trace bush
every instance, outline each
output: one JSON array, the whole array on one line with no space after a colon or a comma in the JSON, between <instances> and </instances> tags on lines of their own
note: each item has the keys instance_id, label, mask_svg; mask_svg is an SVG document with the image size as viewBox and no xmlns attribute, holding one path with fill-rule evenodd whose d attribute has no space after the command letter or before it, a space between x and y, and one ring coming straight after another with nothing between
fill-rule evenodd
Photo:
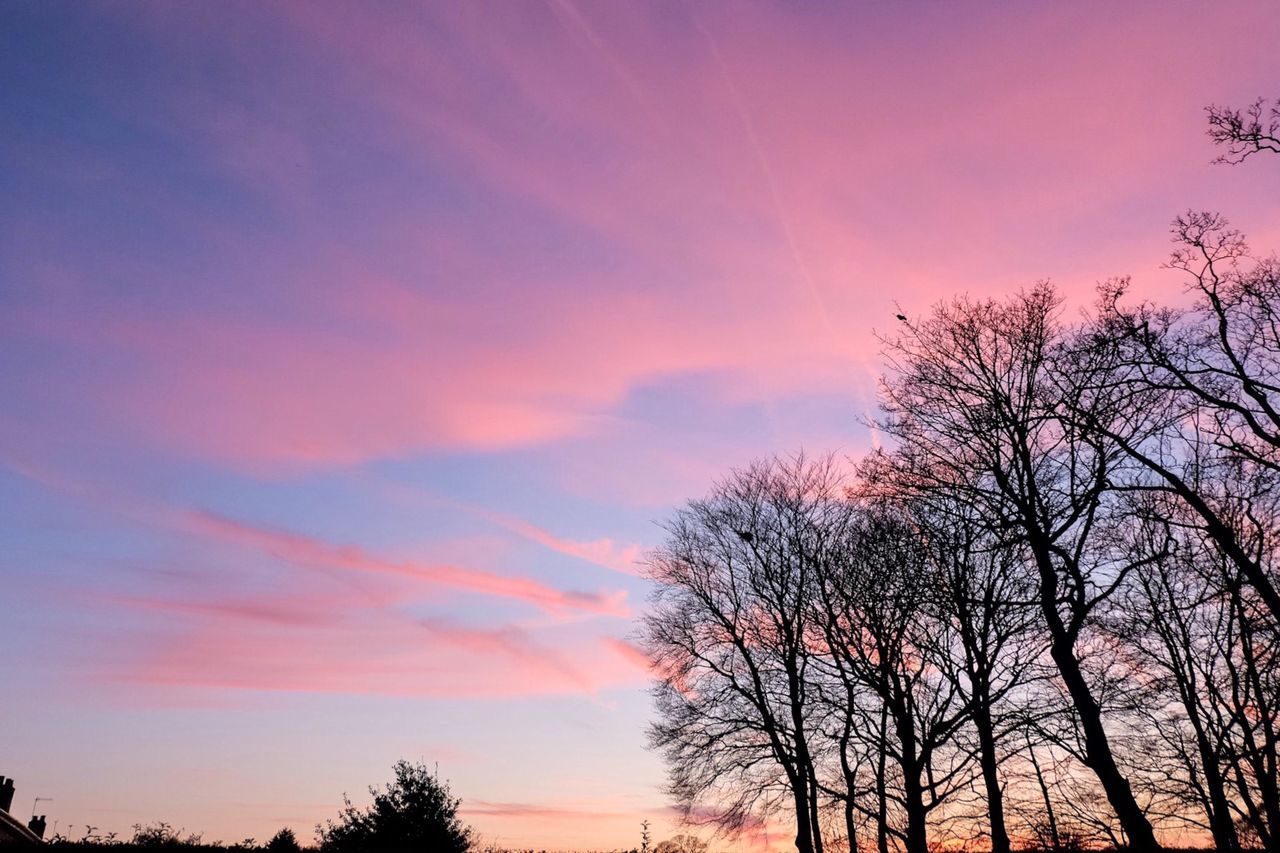
<instances>
[{"instance_id":1,"label":"bush","mask_svg":"<svg viewBox=\"0 0 1280 853\"><path fill-rule=\"evenodd\" d=\"M321 850L325 853L397 853L417 850L432 853L466 853L472 845L472 830L460 822L456 814L461 800L453 797L447 783L439 780L436 774L423 765L400 761L394 766L395 780L381 789L369 787L375 801L367 810L358 809L344 796L345 807L338 819L316 827Z\"/></svg>"},{"instance_id":2,"label":"bush","mask_svg":"<svg viewBox=\"0 0 1280 853\"><path fill-rule=\"evenodd\" d=\"M268 853L300 853L301 848L293 831L288 828L282 829L266 843L264 850Z\"/></svg>"},{"instance_id":3,"label":"bush","mask_svg":"<svg viewBox=\"0 0 1280 853\"><path fill-rule=\"evenodd\" d=\"M199 847L202 840L201 834L190 834L183 838L180 830L175 830L170 824L163 822L157 822L149 825L137 824L133 826L134 834L132 840L132 844L138 847L147 848L178 849L186 847Z\"/></svg>"}]
</instances>

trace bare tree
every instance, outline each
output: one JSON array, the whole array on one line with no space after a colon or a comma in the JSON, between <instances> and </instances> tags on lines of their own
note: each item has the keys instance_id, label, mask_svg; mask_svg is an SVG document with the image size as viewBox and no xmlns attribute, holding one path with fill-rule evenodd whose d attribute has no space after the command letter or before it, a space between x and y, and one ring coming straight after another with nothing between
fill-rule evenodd
<instances>
[{"instance_id":1,"label":"bare tree","mask_svg":"<svg viewBox=\"0 0 1280 853\"><path fill-rule=\"evenodd\" d=\"M1166 760L1158 763L1161 786L1201 812L1199 824L1209 830L1218 850L1241 849L1243 834L1276 851L1277 783L1277 690L1280 684L1275 633L1256 593L1194 522L1187 523L1179 516L1191 514L1183 505L1159 506L1141 526L1164 528L1157 539L1175 544L1159 560L1143 567L1131 592L1132 602L1118 630L1136 659L1138 676L1149 699L1143 719L1166 743ZM1137 547L1150 547L1141 541L1150 534L1139 533Z\"/></svg>"},{"instance_id":2,"label":"bare tree","mask_svg":"<svg viewBox=\"0 0 1280 853\"><path fill-rule=\"evenodd\" d=\"M797 852L858 851L871 832L877 853L915 853L989 832L993 853L1010 853L1013 823L1057 851L1097 842L1157 852L1154 825L1201 827L1221 850L1239 851L1256 844L1280 853L1280 274L1280 259L1252 257L1242 236L1216 214L1191 212L1175 220L1171 267L1185 274L1193 301L1186 308L1124 304L1126 280L1105 284L1095 313L1065 324L1059 295L1045 283L1001 301L949 300L884 344L889 362L879 425L895 445L862 461L857 483L846 482L833 457L773 459L737 471L674 516L649 566L657 591L642 633L657 676L651 741L668 759L671 791L687 817L733 832L777 814L794 821ZM1280 150L1280 102L1259 101L1242 111L1209 107L1210 134L1228 164Z\"/></svg>"},{"instance_id":3,"label":"bare tree","mask_svg":"<svg viewBox=\"0 0 1280 853\"><path fill-rule=\"evenodd\" d=\"M1135 574L1135 582L1127 592L1125 604L1115 610L1111 630L1126 643L1145 701L1140 705L1139 717L1166 745L1165 761L1155 762L1161 770L1156 783L1184 803L1193 803L1204 817L1200 825L1208 829L1218 850L1229 851L1240 849L1223 766L1224 734L1214 723L1222 675L1222 632L1229 618L1221 606L1220 573L1204 565L1222 558L1210 543L1204 543L1193 525L1177 524L1178 515L1188 510L1158 495L1142 494L1135 508L1133 548L1157 555Z\"/></svg>"},{"instance_id":4,"label":"bare tree","mask_svg":"<svg viewBox=\"0 0 1280 853\"><path fill-rule=\"evenodd\" d=\"M790 802L799 853L823 853L819 793L813 742L815 703L812 691L808 595L817 572L840 545L842 519L849 509L833 458L760 462L730 475L707 499L692 502L667 525L667 542L652 555L649 574L659 585L644 625L644 642L656 668L658 720L651 728L651 742L666 754L673 795L691 817L699 805L711 806L722 829L739 830L752 818L768 814Z\"/></svg>"},{"instance_id":5,"label":"bare tree","mask_svg":"<svg viewBox=\"0 0 1280 853\"><path fill-rule=\"evenodd\" d=\"M695 836L684 834L679 834L671 838L658 843L654 848L653 853L707 853L708 847L707 842Z\"/></svg>"},{"instance_id":6,"label":"bare tree","mask_svg":"<svg viewBox=\"0 0 1280 853\"><path fill-rule=\"evenodd\" d=\"M1187 273L1197 300L1189 310L1180 311L1143 304L1130 308L1121 306L1126 282L1114 282L1103 288L1098 321L1087 334L1087 348L1112 350L1113 356L1092 381L1128 396L1135 407L1162 412L1167 425L1161 433L1133 438L1115 434L1107 437L1157 478L1146 486L1175 496L1199 516L1204 531L1261 598L1276 624L1280 624L1280 596L1265 545L1268 521L1246 511L1254 495L1270 491L1280 472L1280 291L1280 260L1251 260L1244 239L1215 214L1190 213L1174 221L1174 235L1178 245L1169 266ZM1106 430L1093 422L1091 429Z\"/></svg>"},{"instance_id":7,"label":"bare tree","mask_svg":"<svg viewBox=\"0 0 1280 853\"><path fill-rule=\"evenodd\" d=\"M992 853L1008 853L1010 847L999 768L1003 760L1000 743L1015 727L1019 714L1007 714L1001 706L1011 694L1032 684L1032 664L1044 648L1034 629L1036 589L1026 569L1026 549L1002 542L988 532L971 508L934 497L914 503L912 515L935 570L933 574L939 593L940 617L951 624L956 645L935 644L933 657L958 687L976 737Z\"/></svg>"},{"instance_id":8,"label":"bare tree","mask_svg":"<svg viewBox=\"0 0 1280 853\"><path fill-rule=\"evenodd\" d=\"M960 299L939 306L921 323L906 322L902 337L885 343L893 374L884 384L882 429L897 439L900 446L890 485L903 490L940 491L970 506L993 534L1027 549L1036 582L1039 610L1049 638L1049 650L1079 723L1085 762L1096 775L1133 849L1159 850L1154 831L1114 753L1099 702L1083 668L1077 645L1099 606L1115 593L1135 564L1108 544L1109 530L1117 520L1111 485L1127 461L1115 443L1060 416L1065 406L1087 407L1094 419L1134 440L1150 428L1140 414L1124 408L1123 401L1079 385L1079 366L1064 349L1059 298L1050 286L1042 285L1000 303Z\"/></svg>"},{"instance_id":9,"label":"bare tree","mask_svg":"<svg viewBox=\"0 0 1280 853\"><path fill-rule=\"evenodd\" d=\"M906 826L896 827L878 815L884 831L901 840L907 853L924 853L928 848L927 817L966 781L972 754L949 748L970 716L970 706L931 650L949 644L953 626L937 616L935 576L923 540L906 515L887 505L862 505L851 525L839 560L831 561L820 577L812 623L820 626L824 657L837 672L855 701L841 712L851 719L857 716L873 719L878 712L888 724L880 730L863 726L859 730L875 732L874 747L896 763L897 786L891 787L880 772L877 796L895 801L903 811Z\"/></svg>"}]
</instances>

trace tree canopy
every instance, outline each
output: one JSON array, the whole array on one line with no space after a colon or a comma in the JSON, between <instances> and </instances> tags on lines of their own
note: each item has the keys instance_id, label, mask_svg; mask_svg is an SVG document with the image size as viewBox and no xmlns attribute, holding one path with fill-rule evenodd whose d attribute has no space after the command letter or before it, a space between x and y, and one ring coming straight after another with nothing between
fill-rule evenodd
<instances>
[{"instance_id":1,"label":"tree canopy","mask_svg":"<svg viewBox=\"0 0 1280 853\"><path fill-rule=\"evenodd\" d=\"M447 782L440 780L436 772L421 764L401 760L394 765L394 780L382 788L370 787L373 803L362 810L345 797L345 807L337 819L317 827L319 848L326 853L383 853L421 851L425 853L465 853L472 845L472 830L457 817L461 800L453 796Z\"/></svg>"}]
</instances>

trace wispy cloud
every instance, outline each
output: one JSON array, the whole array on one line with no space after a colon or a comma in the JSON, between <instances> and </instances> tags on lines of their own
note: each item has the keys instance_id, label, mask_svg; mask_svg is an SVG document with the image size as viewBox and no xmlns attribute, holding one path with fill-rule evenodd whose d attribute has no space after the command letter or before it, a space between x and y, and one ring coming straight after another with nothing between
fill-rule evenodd
<instances>
[{"instance_id":1,"label":"wispy cloud","mask_svg":"<svg viewBox=\"0 0 1280 853\"><path fill-rule=\"evenodd\" d=\"M572 641L557 628L530 629L516 625L472 626L452 619L416 616L406 602L360 602L338 595L304 595L298 602L285 595L232 596L212 594L205 600L120 597L106 603L148 615L137 623L135 642L106 662L96 665L95 675L108 681L160 691L161 705L184 693L327 693L454 698L503 698L546 695L596 696L601 690L639 684L634 669L618 666L608 640L574 632ZM151 693L133 693L133 701L151 705Z\"/></svg>"},{"instance_id":2,"label":"wispy cloud","mask_svg":"<svg viewBox=\"0 0 1280 853\"><path fill-rule=\"evenodd\" d=\"M615 811L605 811L540 804L512 802L494 802L482 800L474 800L466 803L461 810L466 814L508 818L525 818L537 820L563 821L612 820L621 817L630 817L631 813Z\"/></svg>"},{"instance_id":3,"label":"wispy cloud","mask_svg":"<svg viewBox=\"0 0 1280 853\"><path fill-rule=\"evenodd\" d=\"M630 664L639 670L648 673L652 671L651 661L647 653L640 647L631 641L617 638L607 638L606 644Z\"/></svg>"},{"instance_id":4,"label":"wispy cloud","mask_svg":"<svg viewBox=\"0 0 1280 853\"><path fill-rule=\"evenodd\" d=\"M625 618L631 613L625 605L626 591L598 592L562 591L529 578L501 575L473 569L408 560L394 560L375 556L359 546L334 544L309 536L253 525L207 511L195 511L188 516L193 531L255 548L298 566L324 567L401 576L453 589L518 600L552 612L579 611Z\"/></svg>"},{"instance_id":5,"label":"wispy cloud","mask_svg":"<svg viewBox=\"0 0 1280 853\"><path fill-rule=\"evenodd\" d=\"M609 537L588 541L575 540L559 536L520 518L507 514L473 506L472 511L503 528L554 551L627 575L640 576L643 572L641 561L644 551L639 544L622 544Z\"/></svg>"},{"instance_id":6,"label":"wispy cloud","mask_svg":"<svg viewBox=\"0 0 1280 853\"><path fill-rule=\"evenodd\" d=\"M443 495L431 493L384 479L370 479L373 488L393 499L421 506L453 509L484 520L500 528L558 553L564 554L625 575L642 576L644 547L637 543L622 543L610 537L587 540L576 539L556 534L521 517Z\"/></svg>"}]
</instances>

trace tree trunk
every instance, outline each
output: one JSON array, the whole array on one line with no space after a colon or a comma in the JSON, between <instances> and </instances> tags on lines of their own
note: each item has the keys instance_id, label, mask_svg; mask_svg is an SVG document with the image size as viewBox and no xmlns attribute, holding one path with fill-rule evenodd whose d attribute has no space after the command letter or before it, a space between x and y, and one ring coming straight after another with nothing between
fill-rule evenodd
<instances>
[{"instance_id":1,"label":"tree trunk","mask_svg":"<svg viewBox=\"0 0 1280 853\"><path fill-rule=\"evenodd\" d=\"M847 706L845 712L845 721L839 744L841 767L845 782L846 793L844 801L844 815L848 849L849 853L858 853L858 847L856 827L855 806L856 774L849 760L848 748L852 733L852 718L854 699L853 693L846 683L846 692Z\"/></svg>"},{"instance_id":2,"label":"tree trunk","mask_svg":"<svg viewBox=\"0 0 1280 853\"><path fill-rule=\"evenodd\" d=\"M1220 851L1236 851L1240 849L1239 839L1232 818L1224 780L1217 756L1209 740L1189 685L1184 686L1188 689L1183 689L1183 703L1193 730L1202 767L1202 773L1208 801L1207 818L1216 849ZM1179 681L1184 677L1178 674Z\"/></svg>"},{"instance_id":3,"label":"tree trunk","mask_svg":"<svg viewBox=\"0 0 1280 853\"><path fill-rule=\"evenodd\" d=\"M820 823L819 798L815 772L810 763L810 775L809 779L810 793L809 804L810 812L811 830L814 840L815 853L824 853L824 845Z\"/></svg>"},{"instance_id":4,"label":"tree trunk","mask_svg":"<svg viewBox=\"0 0 1280 853\"><path fill-rule=\"evenodd\" d=\"M1232 819L1230 807L1225 791L1224 780L1214 752L1201 730L1198 719L1195 722L1197 746L1200 753L1206 789L1210 805L1208 817L1211 832L1217 849L1221 851L1235 851L1240 849L1237 833Z\"/></svg>"},{"instance_id":5,"label":"tree trunk","mask_svg":"<svg viewBox=\"0 0 1280 853\"><path fill-rule=\"evenodd\" d=\"M792 783L796 821L796 833L795 844L797 853L815 853L809 816L807 781L801 772Z\"/></svg>"},{"instance_id":6,"label":"tree trunk","mask_svg":"<svg viewBox=\"0 0 1280 853\"><path fill-rule=\"evenodd\" d=\"M985 696L975 703L973 721L979 737L980 761L988 807L992 853L1010 853L1011 845L1006 826L1002 793L998 772L998 759L990 711ZM976 692L986 693L986 684L976 686Z\"/></svg>"},{"instance_id":7,"label":"tree trunk","mask_svg":"<svg viewBox=\"0 0 1280 853\"><path fill-rule=\"evenodd\" d=\"M926 813L923 801L923 791L919 779L917 768L903 782L904 803L907 821L905 853L928 853ZM908 774L908 769L904 766L904 775Z\"/></svg>"},{"instance_id":8,"label":"tree trunk","mask_svg":"<svg viewBox=\"0 0 1280 853\"><path fill-rule=\"evenodd\" d=\"M1046 818L1050 835L1051 849L1058 853L1061 849L1061 841L1049 788L1045 780L1040 764L1036 758L1034 749L1029 738L1027 742L1029 758L1035 773L1036 777L1046 809Z\"/></svg>"},{"instance_id":9,"label":"tree trunk","mask_svg":"<svg viewBox=\"0 0 1280 853\"><path fill-rule=\"evenodd\" d=\"M1050 633L1050 653L1079 716L1084 740L1086 765L1094 771L1128 839L1130 849L1142 853L1161 850L1151 825L1134 797L1130 784L1116 763L1103 723L1101 710L1090 689L1074 651L1075 637L1063 623L1057 608L1058 574L1052 562L1047 543L1037 535L1033 526L1030 544L1036 561L1039 575L1041 609Z\"/></svg>"},{"instance_id":10,"label":"tree trunk","mask_svg":"<svg viewBox=\"0 0 1280 853\"><path fill-rule=\"evenodd\" d=\"M926 817L921 779L922 763L918 753L914 721L905 707L899 707L894 710L895 726L901 752L900 766L903 777L903 800L907 821L905 853L928 853Z\"/></svg>"},{"instance_id":11,"label":"tree trunk","mask_svg":"<svg viewBox=\"0 0 1280 853\"><path fill-rule=\"evenodd\" d=\"M857 833L855 813L855 808L853 800L853 793L851 789L849 795L844 804L844 817L846 826L847 842L847 846L849 853L858 853L859 849L857 837Z\"/></svg>"},{"instance_id":12,"label":"tree trunk","mask_svg":"<svg viewBox=\"0 0 1280 853\"><path fill-rule=\"evenodd\" d=\"M879 736L879 752L876 776L877 801L877 853L889 853L887 786L886 771L887 749L887 710L882 705Z\"/></svg>"},{"instance_id":13,"label":"tree trunk","mask_svg":"<svg viewBox=\"0 0 1280 853\"><path fill-rule=\"evenodd\" d=\"M818 817L818 806L815 781L816 775L805 732L804 705L801 680L797 662L793 659L787 661L787 674L789 686L790 712L795 737L797 848L800 853L824 853ZM802 837L807 846L801 848Z\"/></svg>"},{"instance_id":14,"label":"tree trunk","mask_svg":"<svg viewBox=\"0 0 1280 853\"><path fill-rule=\"evenodd\" d=\"M1258 670L1259 653L1255 644L1254 629L1238 597L1233 603L1236 610L1244 661L1245 678L1249 692L1253 697L1254 712L1259 723L1260 743L1254 738L1249 725L1244 728L1245 740L1249 748L1249 759L1266 818L1268 841L1266 845L1268 853L1280 852L1280 781L1277 777L1278 764L1280 764L1280 745L1271 722L1273 718L1272 703L1276 701L1264 683Z\"/></svg>"},{"instance_id":15,"label":"tree trunk","mask_svg":"<svg viewBox=\"0 0 1280 853\"><path fill-rule=\"evenodd\" d=\"M1157 851L1162 848L1155 837L1153 829L1135 798L1130 784L1115 761L1103 724L1101 710L1093 696L1074 653L1074 644L1058 624L1058 630L1050 629L1053 635L1050 651L1079 715L1084 738L1087 765L1094 771L1129 841L1129 848L1134 851Z\"/></svg>"}]
</instances>

